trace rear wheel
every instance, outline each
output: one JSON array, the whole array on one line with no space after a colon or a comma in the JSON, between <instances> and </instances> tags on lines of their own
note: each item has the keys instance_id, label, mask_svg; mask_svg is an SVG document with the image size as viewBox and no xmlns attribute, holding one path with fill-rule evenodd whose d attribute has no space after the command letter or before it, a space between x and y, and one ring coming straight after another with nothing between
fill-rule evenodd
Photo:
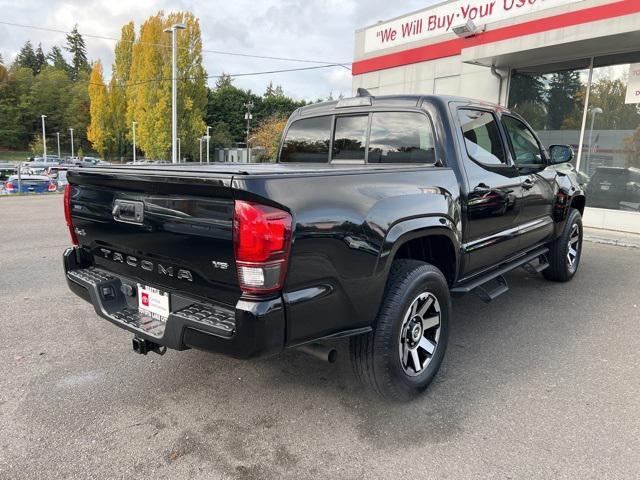
<instances>
[{"instance_id":1,"label":"rear wheel","mask_svg":"<svg viewBox=\"0 0 640 480\"><path fill-rule=\"evenodd\" d=\"M582 251L583 231L582 221L580 211L571 208L565 226L560 236L555 241L550 244L549 260L550 266L542 272L544 277L550 280L562 282L566 282L573 278L578 269L581 258Z\"/></svg>"},{"instance_id":2,"label":"rear wheel","mask_svg":"<svg viewBox=\"0 0 640 480\"><path fill-rule=\"evenodd\" d=\"M350 342L350 350L353 368L356 374L363 383L387 399L406 401L421 393L434 378L442 362L448 341L450 310L450 297L447 282L440 270L429 264L412 260L398 260L393 263L383 302L373 332L352 338Z\"/></svg>"}]
</instances>

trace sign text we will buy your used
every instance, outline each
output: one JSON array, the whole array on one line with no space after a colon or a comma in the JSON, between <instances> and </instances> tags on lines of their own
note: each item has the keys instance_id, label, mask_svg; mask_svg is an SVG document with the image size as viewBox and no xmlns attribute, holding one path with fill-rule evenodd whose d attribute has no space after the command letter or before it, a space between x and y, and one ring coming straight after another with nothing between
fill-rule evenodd
<instances>
[{"instance_id":1,"label":"sign text we will buy your used","mask_svg":"<svg viewBox=\"0 0 640 480\"><path fill-rule=\"evenodd\" d=\"M447 3L394 20L376 25L365 30L365 52L367 53L433 37L451 32L452 27L471 20L479 26L504 19L555 7L581 2L584 0L461 0Z\"/></svg>"}]
</instances>

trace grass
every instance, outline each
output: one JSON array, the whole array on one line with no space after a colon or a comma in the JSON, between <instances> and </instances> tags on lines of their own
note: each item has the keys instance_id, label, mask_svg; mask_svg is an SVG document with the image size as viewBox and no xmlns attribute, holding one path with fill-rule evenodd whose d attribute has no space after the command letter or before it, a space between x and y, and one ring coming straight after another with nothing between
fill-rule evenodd
<instances>
[{"instance_id":1,"label":"grass","mask_svg":"<svg viewBox=\"0 0 640 480\"><path fill-rule=\"evenodd\" d=\"M23 161L21 162L27 161L28 157L34 155L29 151L0 151L0 163L7 162L18 162Z\"/></svg>"}]
</instances>

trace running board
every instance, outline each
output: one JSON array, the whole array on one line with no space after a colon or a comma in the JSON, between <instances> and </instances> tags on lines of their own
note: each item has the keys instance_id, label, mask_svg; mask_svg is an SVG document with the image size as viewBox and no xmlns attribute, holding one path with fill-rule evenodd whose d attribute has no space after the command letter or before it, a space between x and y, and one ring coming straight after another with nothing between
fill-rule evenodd
<instances>
[{"instance_id":1,"label":"running board","mask_svg":"<svg viewBox=\"0 0 640 480\"><path fill-rule=\"evenodd\" d=\"M550 250L546 247L542 247L502 265L498 268L477 278L462 283L451 289L451 295L458 297L478 289L477 293L483 301L490 302L508 290L508 286L504 275L509 272L517 268L527 265L534 269L540 268L539 272L548 266L547 258L541 259ZM487 288L487 284L493 281L498 283L491 288ZM538 259L539 263L535 266L531 263Z\"/></svg>"}]
</instances>

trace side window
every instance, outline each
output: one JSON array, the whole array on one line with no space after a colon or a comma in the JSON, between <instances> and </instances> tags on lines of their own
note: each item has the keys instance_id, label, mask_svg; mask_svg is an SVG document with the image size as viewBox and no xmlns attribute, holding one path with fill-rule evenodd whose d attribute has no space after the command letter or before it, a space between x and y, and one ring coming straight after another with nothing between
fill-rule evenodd
<instances>
[{"instance_id":1,"label":"side window","mask_svg":"<svg viewBox=\"0 0 640 480\"><path fill-rule=\"evenodd\" d=\"M344 116L336 118L332 157L332 160L360 160L364 161L365 157L366 136L368 124L368 115L360 115L358 116Z\"/></svg>"},{"instance_id":2,"label":"side window","mask_svg":"<svg viewBox=\"0 0 640 480\"><path fill-rule=\"evenodd\" d=\"M539 144L531 130L521 121L513 117L507 116L503 116L502 121L510 140L514 156L514 160L517 165L537 165L544 164L544 158Z\"/></svg>"},{"instance_id":3,"label":"side window","mask_svg":"<svg viewBox=\"0 0 640 480\"><path fill-rule=\"evenodd\" d=\"M489 165L503 165L507 164L505 152L496 120L492 113L478 110L460 109L458 114L468 155L475 160L481 163Z\"/></svg>"},{"instance_id":4,"label":"side window","mask_svg":"<svg viewBox=\"0 0 640 480\"><path fill-rule=\"evenodd\" d=\"M289 127L284 141L280 158L280 162L307 162L324 163L328 162L332 117L328 116L298 120Z\"/></svg>"},{"instance_id":5,"label":"side window","mask_svg":"<svg viewBox=\"0 0 640 480\"><path fill-rule=\"evenodd\" d=\"M372 114L372 119L369 143L368 163L435 163L435 146L433 130L430 120L423 114L416 112L378 112Z\"/></svg>"}]
</instances>

